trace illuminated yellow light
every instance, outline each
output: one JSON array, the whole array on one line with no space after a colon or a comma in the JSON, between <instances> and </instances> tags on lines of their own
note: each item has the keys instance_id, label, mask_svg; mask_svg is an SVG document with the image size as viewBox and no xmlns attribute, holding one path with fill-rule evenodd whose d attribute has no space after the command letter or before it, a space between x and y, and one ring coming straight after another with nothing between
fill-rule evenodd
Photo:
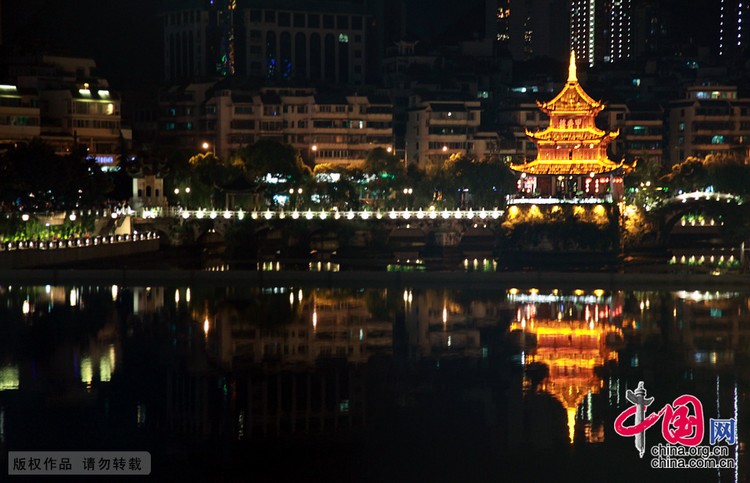
<instances>
[{"instance_id":1,"label":"illuminated yellow light","mask_svg":"<svg viewBox=\"0 0 750 483\"><path fill-rule=\"evenodd\" d=\"M80 371L80 376L81 382L85 383L88 386L90 386L93 380L93 371L92 362L90 357L87 356L82 358L81 362Z\"/></svg>"},{"instance_id":2,"label":"illuminated yellow light","mask_svg":"<svg viewBox=\"0 0 750 483\"><path fill-rule=\"evenodd\" d=\"M577 407L570 407L566 408L567 418L567 422L569 433L569 438L571 445L574 441L575 431L575 416L577 411Z\"/></svg>"},{"instance_id":3,"label":"illuminated yellow light","mask_svg":"<svg viewBox=\"0 0 750 483\"><path fill-rule=\"evenodd\" d=\"M20 386L19 379L19 370L17 366L5 366L0 368L0 391L18 390Z\"/></svg>"},{"instance_id":4,"label":"illuminated yellow light","mask_svg":"<svg viewBox=\"0 0 750 483\"><path fill-rule=\"evenodd\" d=\"M207 316L204 321L203 327L204 335L206 335L207 337L209 330L209 320Z\"/></svg>"},{"instance_id":5,"label":"illuminated yellow light","mask_svg":"<svg viewBox=\"0 0 750 483\"><path fill-rule=\"evenodd\" d=\"M110 359L106 356L101 356L99 364L99 380L102 382L109 382L111 379L112 371L112 367L110 364Z\"/></svg>"}]
</instances>

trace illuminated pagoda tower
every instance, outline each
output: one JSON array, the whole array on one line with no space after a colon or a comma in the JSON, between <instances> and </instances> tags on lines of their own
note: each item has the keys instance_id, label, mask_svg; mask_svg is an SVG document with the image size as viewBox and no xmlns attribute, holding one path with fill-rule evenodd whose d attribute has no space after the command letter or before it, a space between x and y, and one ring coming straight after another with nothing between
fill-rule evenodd
<instances>
[{"instance_id":1,"label":"illuminated pagoda tower","mask_svg":"<svg viewBox=\"0 0 750 483\"><path fill-rule=\"evenodd\" d=\"M621 164L608 159L607 147L618 136L619 131L606 132L596 127L595 118L606 107L602 102L593 100L583 89L577 80L575 52L571 51L568 79L562 91L549 102L537 102L541 110L550 117L550 124L545 130L533 132L526 130L526 134L537 146L537 157L533 161L510 166L512 170L520 173L518 185L522 197L509 201L513 203L529 203L528 198L554 198L574 200L584 198L614 201L622 197L622 179L619 175Z\"/></svg>"}]
</instances>

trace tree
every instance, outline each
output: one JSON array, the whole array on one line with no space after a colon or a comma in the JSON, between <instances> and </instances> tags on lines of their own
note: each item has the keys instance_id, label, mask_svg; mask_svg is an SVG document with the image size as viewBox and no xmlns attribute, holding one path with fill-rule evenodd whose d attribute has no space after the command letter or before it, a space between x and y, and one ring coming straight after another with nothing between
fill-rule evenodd
<instances>
[{"instance_id":1,"label":"tree","mask_svg":"<svg viewBox=\"0 0 750 483\"><path fill-rule=\"evenodd\" d=\"M365 159L363 167L363 174L369 178L368 185L369 190L373 199L378 200L382 202L390 197L396 191L402 188L406 180L406 169L397 157L387 151L386 149L378 147L369 151Z\"/></svg>"},{"instance_id":2,"label":"tree","mask_svg":"<svg viewBox=\"0 0 750 483\"><path fill-rule=\"evenodd\" d=\"M4 153L1 160L2 172L1 188L3 200L14 203L31 210L47 210L70 209L82 206L92 206L102 203L113 189L113 184L109 175L105 174L82 147L75 147L71 153L64 156L57 155L52 147L39 139L35 139L27 144L21 144Z\"/></svg>"},{"instance_id":3,"label":"tree","mask_svg":"<svg viewBox=\"0 0 750 483\"><path fill-rule=\"evenodd\" d=\"M713 186L715 191L740 195L746 195L750 193L750 188L747 183L747 180L750 175L750 165L746 164L744 157L730 154L707 155L703 162L707 173L707 184Z\"/></svg>"},{"instance_id":4,"label":"tree","mask_svg":"<svg viewBox=\"0 0 750 483\"><path fill-rule=\"evenodd\" d=\"M695 157L688 157L682 162L674 165L669 173L665 175L662 179L669 187L676 190L691 191L707 187L708 173L702 159Z\"/></svg>"},{"instance_id":5,"label":"tree","mask_svg":"<svg viewBox=\"0 0 750 483\"><path fill-rule=\"evenodd\" d=\"M312 170L304 163L298 150L290 145L267 139L262 139L254 144L246 147L240 148L235 155L238 164L243 165L245 171L250 179L260 183L268 174L295 184L302 184L312 176Z\"/></svg>"},{"instance_id":6,"label":"tree","mask_svg":"<svg viewBox=\"0 0 750 483\"><path fill-rule=\"evenodd\" d=\"M436 171L435 178L436 187L443 192L444 199L457 205L470 205L474 207L493 207L502 204L502 196L513 188L514 178L506 166L498 160L489 158L481 160L472 159L461 153L457 153L450 156L443 164L442 169Z\"/></svg>"}]
</instances>

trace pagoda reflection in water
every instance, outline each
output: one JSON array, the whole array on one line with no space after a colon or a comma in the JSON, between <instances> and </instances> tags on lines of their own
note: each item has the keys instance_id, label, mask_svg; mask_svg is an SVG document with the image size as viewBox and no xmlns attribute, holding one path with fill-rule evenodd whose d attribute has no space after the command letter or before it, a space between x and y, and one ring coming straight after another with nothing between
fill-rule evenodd
<instances>
[{"instance_id":1,"label":"pagoda reflection in water","mask_svg":"<svg viewBox=\"0 0 750 483\"><path fill-rule=\"evenodd\" d=\"M533 288L528 295L520 293L515 289L510 289L507 300L517 305L515 320L510 327L511 334L519 344L521 351L521 360L525 367L525 386L530 386L532 379L540 378L538 389L553 395L566 409L570 442L574 442L576 417L584 400L588 397L586 414L581 415L586 424L586 438L588 442L602 442L604 438L603 428L592 429L591 397L603 387L603 381L596 373L596 368L610 361L616 362L618 357L615 348L622 343L622 331L619 325L622 315L622 302L611 296L604 296L604 291L598 290L588 296L577 289L573 295L562 295L555 289L551 294L543 295Z\"/></svg>"}]
</instances>

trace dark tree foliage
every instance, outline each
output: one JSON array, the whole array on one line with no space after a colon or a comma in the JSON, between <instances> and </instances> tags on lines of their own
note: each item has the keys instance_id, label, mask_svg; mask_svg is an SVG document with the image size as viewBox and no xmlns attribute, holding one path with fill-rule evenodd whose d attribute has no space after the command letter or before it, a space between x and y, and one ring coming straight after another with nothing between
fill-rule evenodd
<instances>
[{"instance_id":1,"label":"dark tree foliage","mask_svg":"<svg viewBox=\"0 0 750 483\"><path fill-rule=\"evenodd\" d=\"M311 169L304 163L300 154L297 149L290 145L267 139L262 139L252 145L244 147L236 152L236 158L241 161L248 176L252 180L257 181L270 174L284 178L296 185L309 179L312 173Z\"/></svg>"},{"instance_id":2,"label":"dark tree foliage","mask_svg":"<svg viewBox=\"0 0 750 483\"><path fill-rule=\"evenodd\" d=\"M3 201L28 210L62 210L80 207L98 206L104 202L112 191L114 186L110 176L102 172L94 160L88 157L84 149L79 148L66 155L57 155L51 146L38 139L34 139L29 144L21 144L0 155L0 196Z\"/></svg>"}]
</instances>

